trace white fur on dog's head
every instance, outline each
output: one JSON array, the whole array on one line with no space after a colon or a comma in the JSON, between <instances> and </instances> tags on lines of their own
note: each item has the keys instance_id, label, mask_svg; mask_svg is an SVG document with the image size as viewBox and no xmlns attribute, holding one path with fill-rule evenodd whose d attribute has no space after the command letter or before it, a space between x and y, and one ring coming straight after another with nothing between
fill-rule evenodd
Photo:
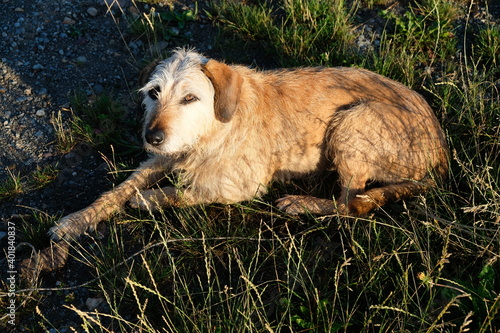
<instances>
[{"instance_id":1,"label":"white fur on dog's head","mask_svg":"<svg viewBox=\"0 0 500 333\"><path fill-rule=\"evenodd\" d=\"M140 90L143 95L143 104L145 108L144 131L144 143L146 149L158 154L173 154L185 152L194 146L200 138L208 134L216 123L226 123L231 120L239 104L243 81L242 76L232 67L214 60L210 60L191 50L177 49L169 59L157 63L147 83ZM146 138L148 131L157 133L161 132L163 141L158 144L150 144Z\"/></svg>"},{"instance_id":2,"label":"white fur on dog's head","mask_svg":"<svg viewBox=\"0 0 500 333\"><path fill-rule=\"evenodd\" d=\"M206 134L216 120L214 113L214 86L202 70L202 66L209 60L194 51L179 49L169 58L158 63L151 75L149 80L140 91L143 96L143 103L145 110L143 131L145 135L148 130L158 130L164 133L164 142L158 145L153 145L144 140L145 148L155 153L164 154L173 154L186 151L195 144L200 137Z\"/></svg>"}]
</instances>

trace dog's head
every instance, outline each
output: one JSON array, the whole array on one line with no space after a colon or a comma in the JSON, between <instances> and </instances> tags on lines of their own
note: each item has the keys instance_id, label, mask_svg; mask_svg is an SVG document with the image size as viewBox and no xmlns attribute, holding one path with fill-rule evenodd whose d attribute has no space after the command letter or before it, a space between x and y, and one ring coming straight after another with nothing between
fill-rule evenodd
<instances>
[{"instance_id":1,"label":"dog's head","mask_svg":"<svg viewBox=\"0 0 500 333\"><path fill-rule=\"evenodd\" d=\"M155 153L164 154L172 154L185 152L194 146L203 137L209 135L216 125L229 122L236 111L240 96L243 79L236 71L229 66L214 60L209 60L197 53L192 51L182 49L175 51L171 58L155 63L149 74L143 74L147 81L141 89L145 111L143 132L145 148Z\"/></svg>"}]
</instances>

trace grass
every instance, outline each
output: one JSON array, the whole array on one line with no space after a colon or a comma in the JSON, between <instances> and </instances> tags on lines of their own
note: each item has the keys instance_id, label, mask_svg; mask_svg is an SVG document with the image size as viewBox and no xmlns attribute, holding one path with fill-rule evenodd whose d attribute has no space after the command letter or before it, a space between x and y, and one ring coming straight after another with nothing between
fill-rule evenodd
<instances>
[{"instance_id":1,"label":"grass","mask_svg":"<svg viewBox=\"0 0 500 333\"><path fill-rule=\"evenodd\" d=\"M72 97L70 103L72 108L62 110L69 113L69 126L64 125L65 121L61 111L51 119L55 131L56 139L56 146L58 151L64 154L73 150L78 145L80 150L84 144L83 149L87 150L95 147L107 152L113 151L119 155L126 155L137 154L142 150L135 136L128 134L138 132L138 126L135 118L131 118L129 113L125 112L123 105L116 96L109 93L105 93L89 98L82 92L76 92ZM84 155L89 154L85 151Z\"/></svg>"},{"instance_id":2,"label":"grass","mask_svg":"<svg viewBox=\"0 0 500 333\"><path fill-rule=\"evenodd\" d=\"M351 25L356 6L349 8L344 0L326 1L314 0L312 1L284 1L281 6L277 7L269 5L265 1L253 6L242 5L238 2L223 1L215 9L215 14L223 25L237 33L243 38L258 42L265 47L270 55L277 58L281 66L302 66L310 64L328 64L331 60L343 61L350 50L354 38Z\"/></svg>"},{"instance_id":3,"label":"grass","mask_svg":"<svg viewBox=\"0 0 500 333\"><path fill-rule=\"evenodd\" d=\"M57 168L52 165L48 165L44 167L38 166L32 173L24 177L22 177L20 172L15 174L8 170L9 177L0 184L0 200L10 199L18 195L46 187L56 179L58 172Z\"/></svg>"},{"instance_id":4,"label":"grass","mask_svg":"<svg viewBox=\"0 0 500 333\"><path fill-rule=\"evenodd\" d=\"M32 173L31 178L31 185L33 189L38 189L46 187L49 184L53 182L57 178L58 172L57 168L52 165L48 165L44 167L37 166L36 170Z\"/></svg>"},{"instance_id":5,"label":"grass","mask_svg":"<svg viewBox=\"0 0 500 333\"><path fill-rule=\"evenodd\" d=\"M168 42L174 45L181 45L188 40L185 33L186 28L189 23L197 19L198 11L197 2L194 9L176 10L173 5L168 6L166 10L160 11L156 11L155 7L151 7L149 12L137 17L132 17L129 19L130 27L130 32L134 34L139 39L145 40L148 45L156 45L159 41ZM157 57L161 55L161 50L157 50L154 46L152 49L152 57Z\"/></svg>"},{"instance_id":6,"label":"grass","mask_svg":"<svg viewBox=\"0 0 500 333\"><path fill-rule=\"evenodd\" d=\"M21 177L19 173L15 174L7 168L9 176L9 177L0 184L0 200L10 198L15 196L21 193L23 193L23 188L21 180Z\"/></svg>"},{"instance_id":7,"label":"grass","mask_svg":"<svg viewBox=\"0 0 500 333\"><path fill-rule=\"evenodd\" d=\"M126 146L122 140L124 133L124 128L130 127L132 122L126 120L123 108L116 98L113 98L110 94L106 93L97 96L94 100L90 100L85 94L76 92L71 100L71 104L75 110L71 124L72 129L77 136L80 136L80 141L88 142L94 146L106 146L115 145Z\"/></svg>"},{"instance_id":8,"label":"grass","mask_svg":"<svg viewBox=\"0 0 500 333\"><path fill-rule=\"evenodd\" d=\"M340 65L365 67L400 81L422 93L432 106L444 128L452 154L448 181L424 196L378 210L370 217L357 219L335 216L320 218L309 216L294 218L276 211L270 203L291 188L277 185L264 199L230 206L211 205L181 209L168 209L152 215L129 209L108 222L109 233L104 241L89 237L84 244L74 244L73 255L95 273L96 279L90 282L92 289L106 300L108 308L90 311L67 299L62 310L77 313L83 322L77 329L87 332L495 332L500 330L500 157L499 25L474 25L470 19L477 8L467 1L424 0L398 3L398 8L387 1L221 1L213 4L208 14L221 30L222 38L250 48L260 48L271 57L273 66L310 65ZM355 41L359 34L360 14L365 9L375 10L386 26L374 39L373 47L358 50ZM107 136L95 137L101 114L112 117L113 112L84 103L75 109L89 127L71 135L92 142L106 142ZM47 313L40 306L37 317L38 327L52 328ZM163 38L161 34L148 38L153 43ZM308 188L308 181L297 185Z\"/></svg>"}]
</instances>

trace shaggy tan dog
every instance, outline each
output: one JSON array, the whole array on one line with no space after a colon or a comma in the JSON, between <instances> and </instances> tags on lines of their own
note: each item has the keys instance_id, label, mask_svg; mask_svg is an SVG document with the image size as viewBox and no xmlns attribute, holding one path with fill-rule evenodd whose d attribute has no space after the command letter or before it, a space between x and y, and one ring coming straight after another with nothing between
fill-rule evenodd
<instances>
[{"instance_id":1,"label":"shaggy tan dog","mask_svg":"<svg viewBox=\"0 0 500 333\"><path fill-rule=\"evenodd\" d=\"M53 239L71 239L94 227L130 201L132 206L150 209L163 205L185 206L206 203L232 203L249 200L264 193L272 180L284 181L327 170L337 170L342 191L337 201L306 196L286 196L278 201L278 207L288 213L299 214L307 211L316 214L346 213L352 215L362 215L391 201L418 194L434 183L434 179L446 177L448 165L448 151L444 135L432 110L420 95L397 82L365 70L354 68L308 68L259 71L241 66L232 66L208 59L191 50L176 50L171 57L157 63L141 91L146 112L143 131L145 148L153 155L124 182L103 195L88 207L63 218L49 231ZM166 173L173 173L179 178L179 186L150 189ZM364 191L368 181L377 182L383 186Z\"/></svg>"}]
</instances>

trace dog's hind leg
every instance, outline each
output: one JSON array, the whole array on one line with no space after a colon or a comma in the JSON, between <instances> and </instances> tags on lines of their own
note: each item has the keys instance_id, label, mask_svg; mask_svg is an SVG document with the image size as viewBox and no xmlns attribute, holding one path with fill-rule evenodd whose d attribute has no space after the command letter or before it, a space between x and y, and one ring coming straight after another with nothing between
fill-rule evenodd
<instances>
[{"instance_id":1,"label":"dog's hind leg","mask_svg":"<svg viewBox=\"0 0 500 333\"><path fill-rule=\"evenodd\" d=\"M371 189L367 191L357 195L350 200L348 204L348 210L351 215L360 216L366 215L367 213L376 208L383 206L388 203L397 201L404 198L408 198L423 193L435 183L429 179L421 182L411 181L407 181L399 183Z\"/></svg>"},{"instance_id":2,"label":"dog's hind leg","mask_svg":"<svg viewBox=\"0 0 500 333\"><path fill-rule=\"evenodd\" d=\"M279 209L293 215L308 213L318 215L329 215L338 213L343 214L348 213L348 204L352 198L364 191L366 179L362 177L356 177L341 174L341 178L342 192L339 198L336 202L334 200L318 198L313 196L301 195L288 195L277 200L276 202Z\"/></svg>"},{"instance_id":3,"label":"dog's hind leg","mask_svg":"<svg viewBox=\"0 0 500 333\"><path fill-rule=\"evenodd\" d=\"M145 162L122 183L112 190L103 194L93 203L87 207L64 217L51 228L48 233L52 239L58 241L62 239L70 240L76 238L88 230L93 230L98 223L109 218L112 214L121 209L130 198L139 191L159 181L164 175L164 166L158 159L152 159Z\"/></svg>"},{"instance_id":4,"label":"dog's hind leg","mask_svg":"<svg viewBox=\"0 0 500 333\"><path fill-rule=\"evenodd\" d=\"M318 198L313 196L303 195L287 195L275 201L276 202L278 209L292 215L296 215L308 213L316 215L328 215L333 214L337 211L335 203L333 200Z\"/></svg>"},{"instance_id":5,"label":"dog's hind leg","mask_svg":"<svg viewBox=\"0 0 500 333\"><path fill-rule=\"evenodd\" d=\"M312 196L300 195L289 195L277 200L277 207L281 210L293 215L308 213L318 215L329 215L337 213L346 214L353 216L364 216L374 209L384 206L388 203L411 197L423 193L434 184L432 181L424 181L420 182L412 181L407 181L364 191L355 188L351 189L344 187L341 195L336 203L332 200L317 198Z\"/></svg>"}]
</instances>

